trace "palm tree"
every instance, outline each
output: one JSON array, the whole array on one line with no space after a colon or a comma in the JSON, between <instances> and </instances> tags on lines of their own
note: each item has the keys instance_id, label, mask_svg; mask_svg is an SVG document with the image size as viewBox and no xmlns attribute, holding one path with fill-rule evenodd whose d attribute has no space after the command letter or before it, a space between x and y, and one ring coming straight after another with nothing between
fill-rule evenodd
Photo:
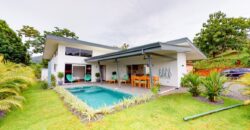
<instances>
[{"instance_id":1,"label":"palm tree","mask_svg":"<svg viewBox=\"0 0 250 130\"><path fill-rule=\"evenodd\" d=\"M200 95L201 91L200 90L201 81L201 77L198 75L191 72L192 73L189 73L182 78L181 81L181 85L184 87L188 87L189 89L189 91L192 95L193 96L195 97Z\"/></svg>"},{"instance_id":2,"label":"palm tree","mask_svg":"<svg viewBox=\"0 0 250 130\"><path fill-rule=\"evenodd\" d=\"M202 80L203 85L205 86L206 90L205 94L209 97L208 98L211 102L215 102L217 97L221 96L221 95L223 91L224 90L223 85L227 80L227 78L223 76L222 77L219 73L215 72L213 72L207 77L203 79L205 80Z\"/></svg>"}]
</instances>

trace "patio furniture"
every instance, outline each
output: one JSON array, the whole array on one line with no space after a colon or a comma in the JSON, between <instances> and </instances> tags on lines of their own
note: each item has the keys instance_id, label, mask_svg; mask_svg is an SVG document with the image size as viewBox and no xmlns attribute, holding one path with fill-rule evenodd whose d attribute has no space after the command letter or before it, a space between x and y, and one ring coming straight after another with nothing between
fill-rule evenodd
<instances>
[{"instance_id":1,"label":"patio furniture","mask_svg":"<svg viewBox=\"0 0 250 130\"><path fill-rule=\"evenodd\" d=\"M84 77L84 80L87 81L91 81L91 75L90 74L86 74Z\"/></svg>"},{"instance_id":2,"label":"patio furniture","mask_svg":"<svg viewBox=\"0 0 250 130\"><path fill-rule=\"evenodd\" d=\"M67 74L66 77L66 79L72 83L74 81L72 75L71 74Z\"/></svg>"},{"instance_id":3,"label":"patio furniture","mask_svg":"<svg viewBox=\"0 0 250 130\"><path fill-rule=\"evenodd\" d=\"M126 84L129 80L129 76L128 75L124 75L125 76L121 79L123 80L120 80L120 83L124 83L123 82Z\"/></svg>"},{"instance_id":4,"label":"patio furniture","mask_svg":"<svg viewBox=\"0 0 250 130\"><path fill-rule=\"evenodd\" d=\"M141 85L141 81L140 83L141 79L139 76L135 76L134 79L133 83L134 82L133 84L136 86L138 85L139 88Z\"/></svg>"},{"instance_id":5,"label":"patio furniture","mask_svg":"<svg viewBox=\"0 0 250 130\"><path fill-rule=\"evenodd\" d=\"M117 76L116 75L112 75L112 79L107 81L110 83L115 83L117 79Z\"/></svg>"},{"instance_id":6,"label":"patio furniture","mask_svg":"<svg viewBox=\"0 0 250 130\"><path fill-rule=\"evenodd\" d=\"M141 76L140 79L140 86L143 85L146 89L148 85L148 76Z\"/></svg>"},{"instance_id":7,"label":"patio furniture","mask_svg":"<svg viewBox=\"0 0 250 130\"><path fill-rule=\"evenodd\" d=\"M153 84L155 85L159 84L159 76L153 76Z\"/></svg>"}]
</instances>

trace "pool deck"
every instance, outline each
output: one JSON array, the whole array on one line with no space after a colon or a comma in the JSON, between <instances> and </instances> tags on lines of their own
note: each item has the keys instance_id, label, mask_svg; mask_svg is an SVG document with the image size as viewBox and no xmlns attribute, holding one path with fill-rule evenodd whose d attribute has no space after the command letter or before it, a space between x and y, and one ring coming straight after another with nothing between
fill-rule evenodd
<instances>
[{"instance_id":1,"label":"pool deck","mask_svg":"<svg viewBox=\"0 0 250 130\"><path fill-rule=\"evenodd\" d=\"M128 93L132 95L139 96L150 94L151 94L151 90L147 88L139 87L132 87L131 84L121 84L120 86L117 84L100 83L72 83L74 84L69 84L63 85L63 87L68 88L76 87L89 86L101 86L106 88L115 90L120 91L126 93ZM163 95L170 93L183 91L180 89L176 89L175 87L167 86L161 86L159 94L162 95Z\"/></svg>"}]
</instances>

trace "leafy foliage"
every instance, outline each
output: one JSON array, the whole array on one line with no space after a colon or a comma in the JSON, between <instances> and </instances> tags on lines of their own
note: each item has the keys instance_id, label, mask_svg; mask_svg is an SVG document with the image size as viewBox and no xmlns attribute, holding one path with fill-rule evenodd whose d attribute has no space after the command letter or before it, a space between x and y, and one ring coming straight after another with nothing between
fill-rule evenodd
<instances>
[{"instance_id":1,"label":"leafy foliage","mask_svg":"<svg viewBox=\"0 0 250 130\"><path fill-rule=\"evenodd\" d=\"M41 88L45 89L48 89L48 83L45 81L40 81L37 83Z\"/></svg>"},{"instance_id":2,"label":"leafy foliage","mask_svg":"<svg viewBox=\"0 0 250 130\"><path fill-rule=\"evenodd\" d=\"M52 74L51 77L51 87L55 87L56 85L56 80L55 75Z\"/></svg>"},{"instance_id":3,"label":"leafy foliage","mask_svg":"<svg viewBox=\"0 0 250 130\"><path fill-rule=\"evenodd\" d=\"M244 51L229 50L219 55L214 58L211 58L195 62L194 64L194 68L197 69L204 69L221 68L227 68L242 67L246 67L250 66L250 53L248 52L247 52L246 48L242 50ZM240 62L240 64L237 63Z\"/></svg>"},{"instance_id":4,"label":"leafy foliage","mask_svg":"<svg viewBox=\"0 0 250 130\"><path fill-rule=\"evenodd\" d=\"M201 83L201 79L202 80L200 76L191 72L189 73L183 77L182 77L181 81L181 85L184 87L188 87L189 88L189 92L193 95L191 96L199 96L201 92L200 87Z\"/></svg>"},{"instance_id":5,"label":"leafy foliage","mask_svg":"<svg viewBox=\"0 0 250 130\"><path fill-rule=\"evenodd\" d=\"M154 95L158 95L160 88L160 84L158 84L154 85L151 89L151 91Z\"/></svg>"},{"instance_id":6,"label":"leafy foliage","mask_svg":"<svg viewBox=\"0 0 250 130\"><path fill-rule=\"evenodd\" d=\"M77 37L76 34L68 29L64 28L55 27L55 30L53 31L44 31L42 35L38 30L33 27L26 25L25 25L19 30L18 31L18 35L22 37L28 39L25 41L25 45L30 48L31 46L33 49L33 53L42 53L44 48L44 46L46 35L53 35L63 37L75 39L78 39L78 35Z\"/></svg>"},{"instance_id":7,"label":"leafy foliage","mask_svg":"<svg viewBox=\"0 0 250 130\"><path fill-rule=\"evenodd\" d=\"M248 18L238 17L240 18L234 18L226 17L226 14L225 14L220 11L209 15L209 18L206 23L203 23L203 27L199 33L197 33L193 41L195 45L197 45L206 55L210 56L215 57L215 55L230 49L234 49L239 50L243 47L245 46L249 46L249 42L247 39L247 31L249 30L250 26L250 19Z\"/></svg>"},{"instance_id":8,"label":"leafy foliage","mask_svg":"<svg viewBox=\"0 0 250 130\"><path fill-rule=\"evenodd\" d=\"M30 58L27 48L28 50L27 46L23 45L21 38L17 36L15 32L10 28L6 22L0 19L0 54L3 54L5 59L6 60L17 63L29 64L30 62Z\"/></svg>"},{"instance_id":9,"label":"leafy foliage","mask_svg":"<svg viewBox=\"0 0 250 130\"><path fill-rule=\"evenodd\" d=\"M28 87L34 82L35 76L32 69L29 67L23 65L17 64L15 64L11 62L5 61L3 64L3 57L0 56L0 111L2 111L6 112L11 110L11 108L15 107L22 108L22 103L24 99L25 98L21 96L21 92Z\"/></svg>"},{"instance_id":10,"label":"leafy foliage","mask_svg":"<svg viewBox=\"0 0 250 130\"><path fill-rule=\"evenodd\" d=\"M221 96L221 95L223 91L224 90L223 85L227 80L227 78L223 76L222 77L219 73L215 72L211 72L209 76L203 79L202 82L206 89L206 93L205 91L206 96L208 96L208 98L211 102L215 102L217 97Z\"/></svg>"},{"instance_id":11,"label":"leafy foliage","mask_svg":"<svg viewBox=\"0 0 250 130\"><path fill-rule=\"evenodd\" d=\"M58 77L60 79L62 79L64 77L64 73L62 72L58 72L57 78Z\"/></svg>"}]
</instances>

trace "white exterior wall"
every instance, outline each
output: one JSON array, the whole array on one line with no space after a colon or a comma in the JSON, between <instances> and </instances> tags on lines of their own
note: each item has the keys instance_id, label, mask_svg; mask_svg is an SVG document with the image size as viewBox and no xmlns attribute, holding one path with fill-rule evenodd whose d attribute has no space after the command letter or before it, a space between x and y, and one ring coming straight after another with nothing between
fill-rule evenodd
<instances>
[{"instance_id":1,"label":"white exterior wall","mask_svg":"<svg viewBox=\"0 0 250 130\"><path fill-rule=\"evenodd\" d=\"M41 80L47 81L48 77L47 79L48 75L48 69L47 68L43 68L41 71Z\"/></svg>"},{"instance_id":2,"label":"white exterior wall","mask_svg":"<svg viewBox=\"0 0 250 130\"><path fill-rule=\"evenodd\" d=\"M187 73L186 60L186 54L184 53L177 53L177 73L178 79L177 77L178 81L177 79L178 86L176 87L181 87L181 78Z\"/></svg>"},{"instance_id":3,"label":"white exterior wall","mask_svg":"<svg viewBox=\"0 0 250 130\"><path fill-rule=\"evenodd\" d=\"M66 47L70 47L77 48L81 49L92 50L92 56L95 56L112 52L116 51L114 50L108 49L96 48L89 46L77 44L65 45L67 44L59 44L58 46L58 50L57 55L54 56L51 60L51 70L52 74L54 74L57 78L57 73L59 72L63 72L64 74L65 68L65 64L77 64L86 65L90 63L86 63L85 60L87 57L74 56L70 56L66 55L65 54ZM90 64L92 68L91 69L92 73L91 71L92 77L91 76L92 82L96 82L95 73L99 72L99 66L96 64ZM56 64L57 65L56 70L54 70L54 64ZM63 79L64 81L64 78Z\"/></svg>"}]
</instances>

